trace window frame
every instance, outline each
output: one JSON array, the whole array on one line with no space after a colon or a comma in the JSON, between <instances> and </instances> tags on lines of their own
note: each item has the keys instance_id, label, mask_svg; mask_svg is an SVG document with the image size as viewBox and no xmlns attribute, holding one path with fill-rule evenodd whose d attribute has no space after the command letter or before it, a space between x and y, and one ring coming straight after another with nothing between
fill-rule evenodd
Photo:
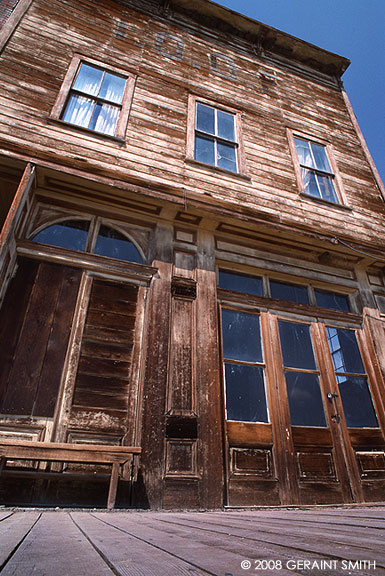
<instances>
[{"instance_id":1,"label":"window frame","mask_svg":"<svg viewBox=\"0 0 385 576\"><path fill-rule=\"evenodd\" d=\"M238 177L244 177L250 179L246 172L245 167L244 149L241 125L241 112L229 106L200 97L196 95L190 94L188 101L187 126L187 134L186 159L190 162L197 165ZM195 159L195 136L197 131L196 127L197 111L197 104L199 103L227 113L234 115L234 126L235 138L234 142L237 167L237 171L228 170L213 164L203 162ZM214 135L212 137L214 141L221 141L228 143L229 141Z\"/></svg>"},{"instance_id":2,"label":"window frame","mask_svg":"<svg viewBox=\"0 0 385 576\"><path fill-rule=\"evenodd\" d=\"M70 127L79 130L104 138L108 138L120 141L124 141L127 127L129 114L131 107L134 89L136 81L136 76L129 72L86 57L78 54L73 57L66 73L50 115L49 120L57 122L64 126ZM85 64L96 67L102 70L125 78L126 82L119 113L114 134L108 134L85 127L66 121L61 118L65 110L76 78L82 64ZM91 97L95 100L98 98Z\"/></svg>"},{"instance_id":3,"label":"window frame","mask_svg":"<svg viewBox=\"0 0 385 576\"><path fill-rule=\"evenodd\" d=\"M332 145L327 141L321 138L297 131L287 129L287 135L298 187L301 197L314 200L335 207L350 208L347 204L342 182L334 156ZM325 198L312 196L306 192L301 170L302 166L300 162L295 142L295 138L297 138L323 147L330 165L331 172L326 172L322 170L309 168L304 166L307 169L313 171L313 173L331 177L338 201L334 202Z\"/></svg>"}]
</instances>

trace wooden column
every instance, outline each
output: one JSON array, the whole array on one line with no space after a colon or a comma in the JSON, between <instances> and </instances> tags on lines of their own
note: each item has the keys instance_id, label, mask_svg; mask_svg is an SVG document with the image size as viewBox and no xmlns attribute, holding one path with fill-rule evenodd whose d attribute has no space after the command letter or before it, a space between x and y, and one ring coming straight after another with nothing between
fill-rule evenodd
<instances>
[{"instance_id":1,"label":"wooden column","mask_svg":"<svg viewBox=\"0 0 385 576\"><path fill-rule=\"evenodd\" d=\"M155 257L152 265L158 268L158 275L151 282L148 299L147 320L145 328L147 335L146 365L143 390L143 412L141 469L143 477L138 479L137 501L138 505L160 508L162 504L162 498L164 467L165 414L168 367L168 358L170 322L172 261L173 227L160 223L155 231L154 246ZM139 487L143 481L141 494Z\"/></svg>"}]
</instances>

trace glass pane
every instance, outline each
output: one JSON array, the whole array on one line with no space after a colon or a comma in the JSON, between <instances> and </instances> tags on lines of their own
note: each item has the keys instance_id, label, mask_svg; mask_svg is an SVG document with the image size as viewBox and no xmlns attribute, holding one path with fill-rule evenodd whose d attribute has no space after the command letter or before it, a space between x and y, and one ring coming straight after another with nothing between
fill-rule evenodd
<instances>
[{"instance_id":1,"label":"glass pane","mask_svg":"<svg viewBox=\"0 0 385 576\"><path fill-rule=\"evenodd\" d=\"M327 337L335 371L338 372L362 374L365 372L361 357L360 351L358 345L355 332L352 330L338 329L330 327L326 327Z\"/></svg>"},{"instance_id":2,"label":"glass pane","mask_svg":"<svg viewBox=\"0 0 385 576\"><path fill-rule=\"evenodd\" d=\"M319 190L317 182L315 173L312 171L302 167L301 171L304 184L305 192L307 194L314 197L321 198L320 190Z\"/></svg>"},{"instance_id":3,"label":"glass pane","mask_svg":"<svg viewBox=\"0 0 385 576\"><path fill-rule=\"evenodd\" d=\"M312 168L317 168L314 164L313 158L311 153L310 146L309 142L301 139L295 138L295 143L300 164L307 167Z\"/></svg>"},{"instance_id":4,"label":"glass pane","mask_svg":"<svg viewBox=\"0 0 385 576\"><path fill-rule=\"evenodd\" d=\"M96 254L106 256L112 258L133 262L142 263L142 259L140 254L134 244L118 231L105 226L101 226L99 232L94 252Z\"/></svg>"},{"instance_id":5,"label":"glass pane","mask_svg":"<svg viewBox=\"0 0 385 576\"><path fill-rule=\"evenodd\" d=\"M217 166L224 169L229 170L233 172L237 172L236 153L236 149L235 145L225 144L226 143L217 142Z\"/></svg>"},{"instance_id":6,"label":"glass pane","mask_svg":"<svg viewBox=\"0 0 385 576\"><path fill-rule=\"evenodd\" d=\"M225 363L225 369L226 391L226 416L228 420L255 422L268 422L268 418L264 383L263 368L258 366L254 366L233 364Z\"/></svg>"},{"instance_id":7,"label":"glass pane","mask_svg":"<svg viewBox=\"0 0 385 576\"><path fill-rule=\"evenodd\" d=\"M312 345L309 326L304 324L299 324L283 321L279 321L279 331L284 364L285 367L299 368L303 369L316 370L316 365Z\"/></svg>"},{"instance_id":8,"label":"glass pane","mask_svg":"<svg viewBox=\"0 0 385 576\"><path fill-rule=\"evenodd\" d=\"M361 377L354 377L338 376L337 378L346 421L348 427L378 427L378 423L371 396L366 379Z\"/></svg>"},{"instance_id":9,"label":"glass pane","mask_svg":"<svg viewBox=\"0 0 385 576\"><path fill-rule=\"evenodd\" d=\"M67 122L80 126L88 128L91 118L95 103L94 100L77 95L71 95L64 112L62 119Z\"/></svg>"},{"instance_id":10,"label":"glass pane","mask_svg":"<svg viewBox=\"0 0 385 576\"><path fill-rule=\"evenodd\" d=\"M197 135L196 134L195 141L195 159L206 164L215 165L215 145L214 140Z\"/></svg>"},{"instance_id":11,"label":"glass pane","mask_svg":"<svg viewBox=\"0 0 385 576\"><path fill-rule=\"evenodd\" d=\"M293 372L286 372L286 381L291 420L291 425L298 426L326 427L326 423L319 383L318 376L314 374Z\"/></svg>"},{"instance_id":12,"label":"glass pane","mask_svg":"<svg viewBox=\"0 0 385 576\"><path fill-rule=\"evenodd\" d=\"M333 181L330 176L323 176L318 174L317 177L319 186L321 193L322 198L331 202L338 203L340 202L337 196Z\"/></svg>"},{"instance_id":13,"label":"glass pane","mask_svg":"<svg viewBox=\"0 0 385 576\"><path fill-rule=\"evenodd\" d=\"M315 292L316 302L318 306L340 311L349 312L351 311L349 300L348 296L332 292L315 289L314 292Z\"/></svg>"},{"instance_id":14,"label":"glass pane","mask_svg":"<svg viewBox=\"0 0 385 576\"><path fill-rule=\"evenodd\" d=\"M111 105L98 103L95 107L91 122L90 123L89 128L102 133L110 135L114 135L115 131L115 127L117 122L120 110L118 107Z\"/></svg>"},{"instance_id":15,"label":"glass pane","mask_svg":"<svg viewBox=\"0 0 385 576\"><path fill-rule=\"evenodd\" d=\"M205 132L214 135L215 133L215 108L199 103L197 105L197 111L196 126L197 130Z\"/></svg>"},{"instance_id":16,"label":"glass pane","mask_svg":"<svg viewBox=\"0 0 385 576\"><path fill-rule=\"evenodd\" d=\"M219 273L219 287L221 288L259 296L263 296L263 288L262 279L258 277L244 275L220 270Z\"/></svg>"},{"instance_id":17,"label":"glass pane","mask_svg":"<svg viewBox=\"0 0 385 576\"><path fill-rule=\"evenodd\" d=\"M259 316L258 315L241 312L233 310L222 309L223 358L252 362L263 362L260 332Z\"/></svg>"},{"instance_id":18,"label":"glass pane","mask_svg":"<svg viewBox=\"0 0 385 576\"><path fill-rule=\"evenodd\" d=\"M229 113L224 112L220 110L217 110L217 135L222 138L233 141L235 141L234 119L235 119L234 115Z\"/></svg>"},{"instance_id":19,"label":"glass pane","mask_svg":"<svg viewBox=\"0 0 385 576\"><path fill-rule=\"evenodd\" d=\"M74 83L73 88L89 95L98 95L99 89L103 76L103 70L94 67L87 64L81 64L79 72Z\"/></svg>"},{"instance_id":20,"label":"glass pane","mask_svg":"<svg viewBox=\"0 0 385 576\"><path fill-rule=\"evenodd\" d=\"M270 280L270 287L271 297L287 301L294 302L302 304L309 304L309 299L308 294L307 287L296 285L288 284L276 281Z\"/></svg>"},{"instance_id":21,"label":"glass pane","mask_svg":"<svg viewBox=\"0 0 385 576\"><path fill-rule=\"evenodd\" d=\"M311 146L313 153L317 169L327 172L332 173L332 172L327 155L325 147L311 142Z\"/></svg>"},{"instance_id":22,"label":"glass pane","mask_svg":"<svg viewBox=\"0 0 385 576\"><path fill-rule=\"evenodd\" d=\"M125 78L107 72L104 77L99 95L99 97L107 100L114 103L121 104L123 96L126 82Z\"/></svg>"},{"instance_id":23,"label":"glass pane","mask_svg":"<svg viewBox=\"0 0 385 576\"><path fill-rule=\"evenodd\" d=\"M46 244L53 246L61 247L84 252L88 233L89 225L88 221L75 220L73 221L68 221L55 224L44 229L33 238L33 241Z\"/></svg>"}]
</instances>

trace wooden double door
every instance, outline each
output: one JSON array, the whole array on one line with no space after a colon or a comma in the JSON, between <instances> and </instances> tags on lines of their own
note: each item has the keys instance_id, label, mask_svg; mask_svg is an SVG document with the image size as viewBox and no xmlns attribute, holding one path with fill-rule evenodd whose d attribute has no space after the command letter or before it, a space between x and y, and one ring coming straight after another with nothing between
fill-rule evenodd
<instances>
[{"instance_id":1,"label":"wooden double door","mask_svg":"<svg viewBox=\"0 0 385 576\"><path fill-rule=\"evenodd\" d=\"M50 441L116 444L133 444L137 441L138 377L136 349L138 342L137 305L141 288L134 284L114 282L92 276L79 268L19 257L16 273L9 286L0 314L0 434L7 437Z\"/></svg>"},{"instance_id":2,"label":"wooden double door","mask_svg":"<svg viewBox=\"0 0 385 576\"><path fill-rule=\"evenodd\" d=\"M377 366L370 336L366 330L336 326L332 322L281 317L276 313L246 311L228 306L221 309L226 449L226 503L231 506L357 502L383 500L385 493L385 449L383 404L384 396L383 379Z\"/></svg>"}]
</instances>

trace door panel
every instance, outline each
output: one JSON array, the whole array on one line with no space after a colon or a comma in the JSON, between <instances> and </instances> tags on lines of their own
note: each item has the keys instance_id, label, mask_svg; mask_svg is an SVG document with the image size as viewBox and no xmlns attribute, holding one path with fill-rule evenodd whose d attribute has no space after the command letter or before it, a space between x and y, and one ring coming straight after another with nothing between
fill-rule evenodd
<instances>
[{"instance_id":1,"label":"door panel","mask_svg":"<svg viewBox=\"0 0 385 576\"><path fill-rule=\"evenodd\" d=\"M227 503L232 506L248 506L263 503L272 505L280 503L279 484L272 425L270 421L270 414L273 410L272 405L273 400L266 386L266 365L264 361L264 349L261 336L261 315L224 308L222 312L222 334L224 365L226 424Z\"/></svg>"},{"instance_id":2,"label":"door panel","mask_svg":"<svg viewBox=\"0 0 385 576\"><path fill-rule=\"evenodd\" d=\"M83 333L68 427L68 435L81 435L84 440L86 435L91 440L102 442L121 443L122 439L127 436L129 426L131 433L131 442L133 442L133 421L128 422L128 414L136 402L136 378L132 377L131 371L132 353L135 338L136 310L138 291L138 286L119 284L93 279Z\"/></svg>"},{"instance_id":3,"label":"door panel","mask_svg":"<svg viewBox=\"0 0 385 576\"><path fill-rule=\"evenodd\" d=\"M70 268L42 262L38 263L25 259L20 259L17 273L10 286L0 314L0 323L2 327L0 337L1 386L0 413L10 415L40 418L53 418L62 375L62 370L66 353L74 307L81 275L80 271Z\"/></svg>"}]
</instances>

